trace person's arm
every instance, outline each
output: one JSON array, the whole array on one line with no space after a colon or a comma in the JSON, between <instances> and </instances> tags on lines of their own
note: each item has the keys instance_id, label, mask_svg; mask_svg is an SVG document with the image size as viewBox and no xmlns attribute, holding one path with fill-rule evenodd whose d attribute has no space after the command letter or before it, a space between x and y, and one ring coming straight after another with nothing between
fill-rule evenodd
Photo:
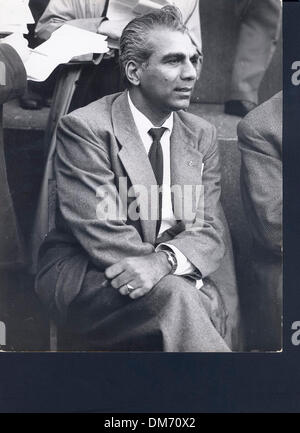
<instances>
[{"instance_id":1,"label":"person's arm","mask_svg":"<svg viewBox=\"0 0 300 433\"><path fill-rule=\"evenodd\" d=\"M241 191L246 217L248 221L253 235L257 243L264 248L272 251L277 254L281 254L282 250L282 172L281 149L280 144L276 138L270 134L261 135L261 133L245 119L238 126L239 147L241 152L242 163L241 168Z\"/></svg>"},{"instance_id":2,"label":"person's arm","mask_svg":"<svg viewBox=\"0 0 300 433\"><path fill-rule=\"evenodd\" d=\"M26 88L27 84L27 78L25 69L21 58L13 47L9 45L4 43L0 43L0 105L1 105L11 99L21 96L24 92Z\"/></svg>"},{"instance_id":3,"label":"person's arm","mask_svg":"<svg viewBox=\"0 0 300 433\"><path fill-rule=\"evenodd\" d=\"M175 0L174 3L182 12L183 20L185 24L188 29L193 42L197 48L198 51L202 59L202 43L201 30L200 19L199 4L199 0L190 1L182 0ZM122 32L125 27L129 22L132 18L128 18L123 20L106 20L101 23L98 29L98 32L107 36L112 40L118 41L120 39Z\"/></svg>"},{"instance_id":4,"label":"person's arm","mask_svg":"<svg viewBox=\"0 0 300 433\"><path fill-rule=\"evenodd\" d=\"M126 19L122 20L103 20L100 24L98 28L97 32L108 37L109 38L109 42L115 41L117 45L115 46L118 46L120 38L124 28L125 28L128 23L129 23L130 19Z\"/></svg>"},{"instance_id":5,"label":"person's arm","mask_svg":"<svg viewBox=\"0 0 300 433\"><path fill-rule=\"evenodd\" d=\"M192 0L188 1L184 0L174 0L174 4L181 10L184 22L189 31L191 37L194 43L197 48L199 54L202 56L202 45L201 26L200 19L199 0Z\"/></svg>"},{"instance_id":6,"label":"person's arm","mask_svg":"<svg viewBox=\"0 0 300 433\"><path fill-rule=\"evenodd\" d=\"M201 278L201 274L196 269L194 265L183 255L179 249L174 246L170 244L169 244L162 243L157 246L155 251L157 252L162 251L168 251L172 252L175 256L176 262L176 268L174 272L174 275L183 276L190 276L194 278L199 279Z\"/></svg>"},{"instance_id":7,"label":"person's arm","mask_svg":"<svg viewBox=\"0 0 300 433\"><path fill-rule=\"evenodd\" d=\"M93 9L92 1L85 5L85 3L78 0L50 0L49 4L38 22L35 30L37 38L43 41L49 39L52 33L64 24L68 23L68 24L93 32L97 33L100 24L106 18L101 17L100 8L99 9L99 16L92 15ZM102 1L104 9L104 1ZM89 8L89 3L91 4Z\"/></svg>"}]
</instances>

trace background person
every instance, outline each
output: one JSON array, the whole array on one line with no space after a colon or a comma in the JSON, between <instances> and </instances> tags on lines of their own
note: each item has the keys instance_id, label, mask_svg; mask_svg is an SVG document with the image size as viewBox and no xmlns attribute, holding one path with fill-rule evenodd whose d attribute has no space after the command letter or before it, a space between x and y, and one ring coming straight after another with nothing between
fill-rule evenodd
<instances>
[{"instance_id":1,"label":"background person","mask_svg":"<svg viewBox=\"0 0 300 433\"><path fill-rule=\"evenodd\" d=\"M0 174L0 200L1 204L0 209L0 267L11 266L23 263L24 257L23 258L22 248L15 215L7 179L3 139L2 116L2 104L23 94L27 85L27 77L23 62L29 57L29 50L27 47L27 42L20 34L13 34L0 40L0 102L1 106L0 121Z\"/></svg>"},{"instance_id":2,"label":"background person","mask_svg":"<svg viewBox=\"0 0 300 433\"><path fill-rule=\"evenodd\" d=\"M272 59L280 35L281 23L281 0L234 0L235 11L240 23L239 35L234 62L232 74L230 94L225 104L225 113L242 117L258 105L258 91L265 73Z\"/></svg>"},{"instance_id":3,"label":"background person","mask_svg":"<svg viewBox=\"0 0 300 433\"><path fill-rule=\"evenodd\" d=\"M241 173L241 192L245 212L253 238L251 267L248 278L252 281L252 288L248 298L249 345L255 350L281 350L282 285L282 92L280 92L248 114L240 123L238 127L239 146L242 158Z\"/></svg>"},{"instance_id":4,"label":"background person","mask_svg":"<svg viewBox=\"0 0 300 433\"><path fill-rule=\"evenodd\" d=\"M11 293L19 287L16 277L17 271L21 269L25 264L25 259L24 248L18 226L13 203L9 188L6 169L5 154L3 136L2 113L4 103L23 94L26 88L27 80L26 72L23 63L29 55L29 51L27 47L27 42L20 34L13 34L0 40L0 282L0 321L6 325L7 333L7 337L9 340L15 317L11 314L10 305Z\"/></svg>"}]
</instances>

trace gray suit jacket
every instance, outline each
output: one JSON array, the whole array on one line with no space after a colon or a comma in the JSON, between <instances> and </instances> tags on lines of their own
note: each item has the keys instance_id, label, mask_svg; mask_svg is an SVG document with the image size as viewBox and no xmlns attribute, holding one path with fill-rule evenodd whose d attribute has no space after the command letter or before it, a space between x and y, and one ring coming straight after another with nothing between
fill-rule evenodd
<instances>
[{"instance_id":1,"label":"gray suit jacket","mask_svg":"<svg viewBox=\"0 0 300 433\"><path fill-rule=\"evenodd\" d=\"M241 184L243 201L255 241L259 245L270 254L280 256L282 241L282 92L279 92L266 102L250 113L240 123L238 127L239 145L242 157Z\"/></svg>"},{"instance_id":2,"label":"gray suit jacket","mask_svg":"<svg viewBox=\"0 0 300 433\"><path fill-rule=\"evenodd\" d=\"M252 311L252 315L249 319L251 323L249 327L254 331L254 341L250 343L252 349L265 350L277 350L281 348L282 283L282 92L280 92L248 114L240 123L238 127L239 144L242 159L241 172L241 191L245 211L253 237L252 267L248 275L252 277L253 286L248 311Z\"/></svg>"},{"instance_id":3,"label":"gray suit jacket","mask_svg":"<svg viewBox=\"0 0 300 433\"><path fill-rule=\"evenodd\" d=\"M174 126L171 138L171 184L183 187L187 185L194 186L196 192L193 196L192 213L187 220L180 213L180 200L174 200L174 213L179 222L176 228L156 241L156 221L147 218L147 210L151 211L142 197L129 197L123 208L128 211L135 199L141 215L141 220L135 220L128 214L127 220L100 219L97 213L100 204L99 187L105 186L111 197L120 187L120 178L126 179L128 186L142 185L149 194L156 182L152 169L129 108L127 94L123 92L105 97L62 118L58 129L55 168L59 206L56 221L56 229L48 235L40 251L37 279L37 292L46 305L63 313L79 292L90 262L102 273L108 266L128 256L146 255L154 251L157 241L169 242L180 250L203 275L208 307L219 326L228 337L227 341L231 346L232 334L236 331L238 320L238 303L233 261L230 249L222 260L225 250L224 243L230 246L229 234L220 204L220 175L219 156L215 128L203 119L182 111L174 114ZM221 261L222 272L217 274ZM225 323L229 315L227 331ZM212 285L207 282L212 276Z\"/></svg>"}]
</instances>

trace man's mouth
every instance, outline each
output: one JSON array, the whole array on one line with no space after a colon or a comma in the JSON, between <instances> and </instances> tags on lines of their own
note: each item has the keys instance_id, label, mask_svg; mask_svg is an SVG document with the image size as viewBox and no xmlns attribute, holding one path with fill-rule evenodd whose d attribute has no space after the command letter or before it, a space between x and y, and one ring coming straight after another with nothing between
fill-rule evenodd
<instances>
[{"instance_id":1,"label":"man's mouth","mask_svg":"<svg viewBox=\"0 0 300 433\"><path fill-rule=\"evenodd\" d=\"M190 93L193 89L190 87L179 87L175 88L175 92L176 91L184 93Z\"/></svg>"}]
</instances>

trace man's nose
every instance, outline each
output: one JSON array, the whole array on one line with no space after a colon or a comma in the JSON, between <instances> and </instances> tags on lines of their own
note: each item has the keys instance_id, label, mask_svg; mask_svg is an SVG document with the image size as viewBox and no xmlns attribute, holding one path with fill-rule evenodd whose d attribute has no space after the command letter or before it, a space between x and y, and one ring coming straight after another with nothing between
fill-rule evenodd
<instances>
[{"instance_id":1,"label":"man's nose","mask_svg":"<svg viewBox=\"0 0 300 433\"><path fill-rule=\"evenodd\" d=\"M182 68L181 77L182 79L187 80L196 80L197 76L197 69L195 65L189 60L185 62Z\"/></svg>"}]
</instances>

